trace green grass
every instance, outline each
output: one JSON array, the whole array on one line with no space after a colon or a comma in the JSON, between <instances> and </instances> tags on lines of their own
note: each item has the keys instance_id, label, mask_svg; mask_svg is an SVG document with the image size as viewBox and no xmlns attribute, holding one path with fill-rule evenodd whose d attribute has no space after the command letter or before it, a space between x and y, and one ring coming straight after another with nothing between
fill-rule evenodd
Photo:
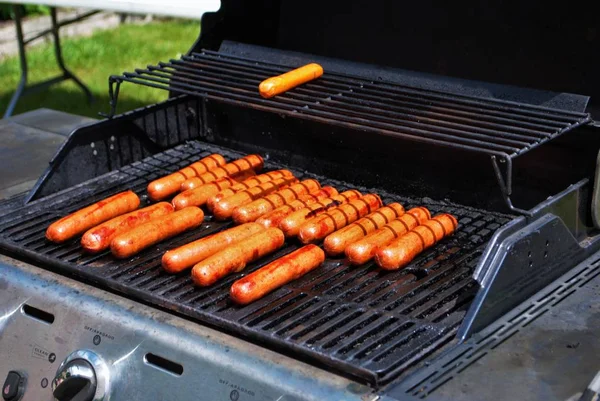
<instances>
[{"instance_id":1,"label":"green grass","mask_svg":"<svg viewBox=\"0 0 600 401\"><path fill-rule=\"evenodd\" d=\"M15 114L42 107L65 111L70 113L94 117L98 117L98 112L108 112L108 77L148 65L178 57L189 49L198 35L200 28L198 21L171 20L143 25L123 25L114 29L98 32L87 38L65 39L61 42L66 66L90 88L96 99L95 103L90 106L81 90L71 81L61 83L39 92L23 96L16 106ZM33 83L58 75L60 71L55 62L53 45L43 45L28 49L29 82ZM118 106L118 113L167 99L167 92L124 82L121 88ZM21 76L17 56L0 60L0 114L4 112Z\"/></svg>"}]
</instances>

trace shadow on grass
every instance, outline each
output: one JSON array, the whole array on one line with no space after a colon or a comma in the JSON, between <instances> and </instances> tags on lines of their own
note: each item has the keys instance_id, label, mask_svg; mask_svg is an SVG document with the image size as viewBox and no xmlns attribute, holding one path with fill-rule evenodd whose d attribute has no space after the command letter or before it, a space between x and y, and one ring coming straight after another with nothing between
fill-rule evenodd
<instances>
[{"instance_id":1,"label":"shadow on grass","mask_svg":"<svg viewBox=\"0 0 600 401\"><path fill-rule=\"evenodd\" d=\"M83 91L71 83L54 86L41 92L26 94L21 96L13 113L15 115L28 111L41 108L47 108L62 111L73 114L95 118L103 118L99 114L100 112L108 113L109 109L109 99L108 90L101 93L93 92L95 101L90 105ZM135 89L131 86L129 94L124 92L119 97L117 108L117 112L120 113L131 110L154 103L140 100L130 95L135 95ZM14 88L0 88L4 90L0 94L0 116L3 115L14 93ZM164 92L164 99L168 98L166 92Z\"/></svg>"}]
</instances>

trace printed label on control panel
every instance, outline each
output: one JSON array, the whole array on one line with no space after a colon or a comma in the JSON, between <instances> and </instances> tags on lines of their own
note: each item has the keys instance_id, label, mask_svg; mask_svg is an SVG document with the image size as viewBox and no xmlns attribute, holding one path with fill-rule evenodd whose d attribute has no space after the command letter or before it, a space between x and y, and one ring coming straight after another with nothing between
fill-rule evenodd
<instances>
[{"instance_id":1,"label":"printed label on control panel","mask_svg":"<svg viewBox=\"0 0 600 401\"><path fill-rule=\"evenodd\" d=\"M229 392L229 397L231 401L237 401L245 395L251 397L255 397L255 392L249 389L225 379L219 379L219 384L223 385L231 389L230 394ZM247 399L249 397L244 397Z\"/></svg>"},{"instance_id":2,"label":"printed label on control panel","mask_svg":"<svg viewBox=\"0 0 600 401\"><path fill-rule=\"evenodd\" d=\"M114 336L109 333L104 332L93 327L85 325L84 328L85 330L90 332L94 334L95 335L93 341L96 346L100 343L99 339L104 338L111 340L114 340Z\"/></svg>"},{"instance_id":3,"label":"printed label on control panel","mask_svg":"<svg viewBox=\"0 0 600 401\"><path fill-rule=\"evenodd\" d=\"M37 344L34 344L30 347L32 347L32 352L31 356L35 358L47 360L49 360L51 363L55 361L56 357L55 354L48 350Z\"/></svg>"}]
</instances>

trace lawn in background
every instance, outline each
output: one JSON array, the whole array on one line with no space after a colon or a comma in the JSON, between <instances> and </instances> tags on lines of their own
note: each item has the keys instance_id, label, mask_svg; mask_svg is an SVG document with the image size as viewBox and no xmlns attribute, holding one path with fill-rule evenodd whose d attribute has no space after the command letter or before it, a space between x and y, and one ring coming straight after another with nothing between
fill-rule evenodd
<instances>
[{"instance_id":1,"label":"lawn in background","mask_svg":"<svg viewBox=\"0 0 600 401\"><path fill-rule=\"evenodd\" d=\"M40 92L22 96L13 114L17 114L42 107L65 111L70 113L98 118L98 112L108 112L108 76L115 74L119 74L172 58L176 58L191 48L200 31L200 21L168 20L139 25L124 24L117 28L98 32L89 37L62 40L63 54L67 67L89 87L96 98L96 102L90 106L81 90L72 82L67 81ZM33 83L57 75L59 71L54 60L54 46L50 43L28 49L29 71L29 82ZM118 113L167 99L167 92L125 82L120 88ZM3 114L16 87L20 76L18 56L0 60L0 116Z\"/></svg>"}]
</instances>

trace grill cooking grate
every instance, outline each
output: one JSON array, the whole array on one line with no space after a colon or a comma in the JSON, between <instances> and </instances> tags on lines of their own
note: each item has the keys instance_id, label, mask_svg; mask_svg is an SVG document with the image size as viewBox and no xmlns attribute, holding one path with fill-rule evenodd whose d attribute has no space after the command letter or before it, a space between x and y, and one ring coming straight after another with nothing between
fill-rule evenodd
<instances>
[{"instance_id":1,"label":"grill cooking grate","mask_svg":"<svg viewBox=\"0 0 600 401\"><path fill-rule=\"evenodd\" d=\"M169 309L239 336L304 359L328 366L339 372L376 386L384 384L452 338L475 294L476 284L471 276L484 245L495 230L509 221L511 217L424 198L418 199L392 195L381 191L357 187L362 192L377 191L386 203L398 200L407 208L423 204L434 213L446 211L458 217L460 225L456 233L422 254L408 268L395 272L384 272L371 265L351 268L342 258L328 258L323 266L250 305L240 308L229 301L229 287L241 274L232 275L212 287L203 289L193 287L189 274L167 275L160 270L160 256L165 250L231 226L231 222L215 222L208 215L202 228L159 244L128 260L115 260L108 251L95 256L81 253L79 238L58 246L44 239L45 228L53 221L99 199L130 188L145 198L145 188L148 182L188 164L193 160L217 152L232 160L243 155L226 149L197 142L191 142L153 156L64 191L33 202L21 208L6 209L0 227L0 248L49 268L68 273L160 307ZM299 247L298 243L289 240L283 249L245 269L247 273ZM299 177L314 177L324 185L332 185L341 190L355 186L291 169ZM288 167L267 162L267 169Z\"/></svg>"}]
</instances>

